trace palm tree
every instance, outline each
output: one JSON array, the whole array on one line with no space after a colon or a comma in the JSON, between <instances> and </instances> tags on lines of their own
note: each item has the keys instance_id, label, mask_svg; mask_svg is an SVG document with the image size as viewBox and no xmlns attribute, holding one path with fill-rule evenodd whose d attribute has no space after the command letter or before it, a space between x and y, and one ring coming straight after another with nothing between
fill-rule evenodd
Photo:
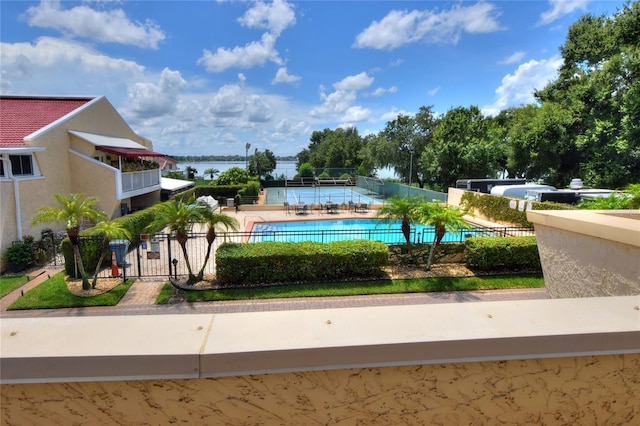
<instances>
[{"instance_id":1,"label":"palm tree","mask_svg":"<svg viewBox=\"0 0 640 426\"><path fill-rule=\"evenodd\" d=\"M156 232L165 227L169 227L171 232L175 233L176 239L181 247L188 271L189 277L187 282L192 283L197 282L197 277L193 274L186 246L188 239L188 233L193 225L204 221L204 213L208 207L203 206L195 203L195 198L191 197L186 203L183 199L173 199L157 205L153 208L155 212L155 219L145 228L149 232Z\"/></svg>"},{"instance_id":2,"label":"palm tree","mask_svg":"<svg viewBox=\"0 0 640 426\"><path fill-rule=\"evenodd\" d=\"M470 228L470 226L463 218L465 211L456 207L443 205L437 202L425 202L420 205L417 210L418 221L423 224L428 225L433 225L435 229L434 241L430 249L426 269L430 270L436 248L441 242L447 231L453 232Z\"/></svg>"},{"instance_id":3,"label":"palm tree","mask_svg":"<svg viewBox=\"0 0 640 426\"><path fill-rule=\"evenodd\" d=\"M239 222L235 218L222 214L215 213L208 208L208 205L206 210L203 210L204 214L203 214L205 221L201 223L206 223L208 227L206 237L208 245L203 265L197 276L196 280L200 282L203 278L204 270L209 259L212 246L217 236L216 232L216 228L220 226L224 227L226 229L238 230L239 226Z\"/></svg>"},{"instance_id":4,"label":"palm tree","mask_svg":"<svg viewBox=\"0 0 640 426\"><path fill-rule=\"evenodd\" d=\"M214 176L215 175L216 175L221 172L218 169L214 168L209 168L203 171L204 174L207 175L207 174L210 175L210 179L213 180Z\"/></svg>"},{"instance_id":5,"label":"palm tree","mask_svg":"<svg viewBox=\"0 0 640 426\"><path fill-rule=\"evenodd\" d=\"M120 222L113 221L107 222L98 222L94 229L104 234L103 244L99 260L96 266L91 287L95 289L97 282L97 278L100 268L105 257L109 251L109 244L112 240L119 239L124 239L131 240L132 236L129 230L125 229Z\"/></svg>"},{"instance_id":6,"label":"palm tree","mask_svg":"<svg viewBox=\"0 0 640 426\"><path fill-rule=\"evenodd\" d=\"M33 225L43 223L60 222L64 222L67 235L72 245L75 259L77 266L82 278L82 286L84 290L90 289L90 284L84 268L84 266L79 248L79 240L80 224L83 219L94 221L107 218L106 214L102 212L95 207L98 202L97 197L85 197L85 195L75 193L67 196L60 194L55 194L53 196L58 203L59 207L46 206L39 208L32 220Z\"/></svg>"},{"instance_id":7,"label":"palm tree","mask_svg":"<svg viewBox=\"0 0 640 426\"><path fill-rule=\"evenodd\" d=\"M197 169L191 166L187 166L185 169L187 173L187 179L195 179L195 175L198 173Z\"/></svg>"},{"instance_id":8,"label":"palm tree","mask_svg":"<svg viewBox=\"0 0 640 426\"><path fill-rule=\"evenodd\" d=\"M376 213L376 217L381 218L387 222L398 220L401 221L401 229L408 248L410 249L410 239L411 225L417 220L416 211L417 208L423 200L421 197L403 197L396 195L389 199L387 203L380 208Z\"/></svg>"}]
</instances>

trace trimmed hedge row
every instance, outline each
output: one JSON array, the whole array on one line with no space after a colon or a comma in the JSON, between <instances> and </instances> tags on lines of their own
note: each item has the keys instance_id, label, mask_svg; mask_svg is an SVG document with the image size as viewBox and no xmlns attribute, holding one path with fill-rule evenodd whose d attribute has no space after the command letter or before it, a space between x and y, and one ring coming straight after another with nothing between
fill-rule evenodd
<instances>
[{"instance_id":1,"label":"trimmed hedge row","mask_svg":"<svg viewBox=\"0 0 640 426\"><path fill-rule=\"evenodd\" d=\"M504 269L532 269L540 271L542 270L535 236L527 236L523 237L486 237L470 238L465 241L465 262L468 267L479 270L490 270L492 271Z\"/></svg>"},{"instance_id":2,"label":"trimmed hedge row","mask_svg":"<svg viewBox=\"0 0 640 426\"><path fill-rule=\"evenodd\" d=\"M337 279L382 276L382 268L389 263L389 247L384 243L366 240L353 240L324 243L305 242L301 243L267 242L247 244L229 243L221 244L216 253L216 274L219 285L244 285L315 281L329 281Z\"/></svg>"}]
</instances>

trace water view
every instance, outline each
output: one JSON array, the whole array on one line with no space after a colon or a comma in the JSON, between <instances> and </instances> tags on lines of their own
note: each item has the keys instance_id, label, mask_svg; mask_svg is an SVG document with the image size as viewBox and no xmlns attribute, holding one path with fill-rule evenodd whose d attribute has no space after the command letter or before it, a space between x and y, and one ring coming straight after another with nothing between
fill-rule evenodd
<instances>
[{"instance_id":1,"label":"water view","mask_svg":"<svg viewBox=\"0 0 640 426\"><path fill-rule=\"evenodd\" d=\"M246 166L245 161L221 161L217 162L182 162L177 164L180 171L185 171L188 166L194 167L197 171L196 175L209 179L210 175L205 175L204 171L208 169L216 169L222 172L234 167L245 169ZM288 179L293 179L297 172L296 169L296 161L277 161L276 168L271 174L275 177L283 175ZM378 177L383 179L396 177L393 169L385 168L378 171Z\"/></svg>"}]
</instances>

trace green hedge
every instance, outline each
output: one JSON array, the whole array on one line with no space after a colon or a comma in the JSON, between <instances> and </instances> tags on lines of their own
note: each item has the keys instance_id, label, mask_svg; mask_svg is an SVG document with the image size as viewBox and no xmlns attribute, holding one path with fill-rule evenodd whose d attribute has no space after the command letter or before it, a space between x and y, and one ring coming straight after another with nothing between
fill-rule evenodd
<instances>
[{"instance_id":1,"label":"green hedge","mask_svg":"<svg viewBox=\"0 0 640 426\"><path fill-rule=\"evenodd\" d=\"M216 252L216 274L218 282L223 285L248 285L293 282L328 281L349 278L382 276L382 267L387 265L389 260L389 248L384 243L366 240L354 240L328 243L303 242L299 243L275 242L267 242L247 244L227 243L221 245Z\"/></svg>"},{"instance_id":2,"label":"green hedge","mask_svg":"<svg viewBox=\"0 0 640 426\"><path fill-rule=\"evenodd\" d=\"M237 193L247 185L241 184L235 185L222 185L218 186L216 185L197 187L195 189L195 193L197 199L201 196L211 196L216 199L221 198L234 198Z\"/></svg>"},{"instance_id":3,"label":"green hedge","mask_svg":"<svg viewBox=\"0 0 640 426\"><path fill-rule=\"evenodd\" d=\"M526 219L526 211L510 208L509 204L512 199L507 197L490 195L491 194L480 194L466 190L461 199L461 203L467 210L476 210L489 220L511 223L515 225L532 227L534 225ZM542 202L532 201L532 210L574 210L575 207L565 204L550 202Z\"/></svg>"},{"instance_id":4,"label":"green hedge","mask_svg":"<svg viewBox=\"0 0 640 426\"><path fill-rule=\"evenodd\" d=\"M541 271L541 265L535 236L526 236L524 237L480 237L468 238L465 242L465 250L464 254L467 267L479 270L489 270L493 271L515 269L528 269Z\"/></svg>"}]
</instances>

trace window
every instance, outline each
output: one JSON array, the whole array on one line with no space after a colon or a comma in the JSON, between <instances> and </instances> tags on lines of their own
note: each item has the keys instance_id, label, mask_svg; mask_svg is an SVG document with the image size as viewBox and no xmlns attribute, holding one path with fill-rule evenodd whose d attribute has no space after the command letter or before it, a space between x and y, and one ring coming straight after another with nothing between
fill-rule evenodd
<instances>
[{"instance_id":1,"label":"window","mask_svg":"<svg viewBox=\"0 0 640 426\"><path fill-rule=\"evenodd\" d=\"M34 176L33 160L31 155L9 155L9 161L11 164L11 171L13 176ZM6 168L5 161L0 161L0 177L8 177L8 171Z\"/></svg>"},{"instance_id":2,"label":"window","mask_svg":"<svg viewBox=\"0 0 640 426\"><path fill-rule=\"evenodd\" d=\"M25 175L33 175L32 159L31 155L11 155L9 156L12 168L12 173L14 176Z\"/></svg>"}]
</instances>

